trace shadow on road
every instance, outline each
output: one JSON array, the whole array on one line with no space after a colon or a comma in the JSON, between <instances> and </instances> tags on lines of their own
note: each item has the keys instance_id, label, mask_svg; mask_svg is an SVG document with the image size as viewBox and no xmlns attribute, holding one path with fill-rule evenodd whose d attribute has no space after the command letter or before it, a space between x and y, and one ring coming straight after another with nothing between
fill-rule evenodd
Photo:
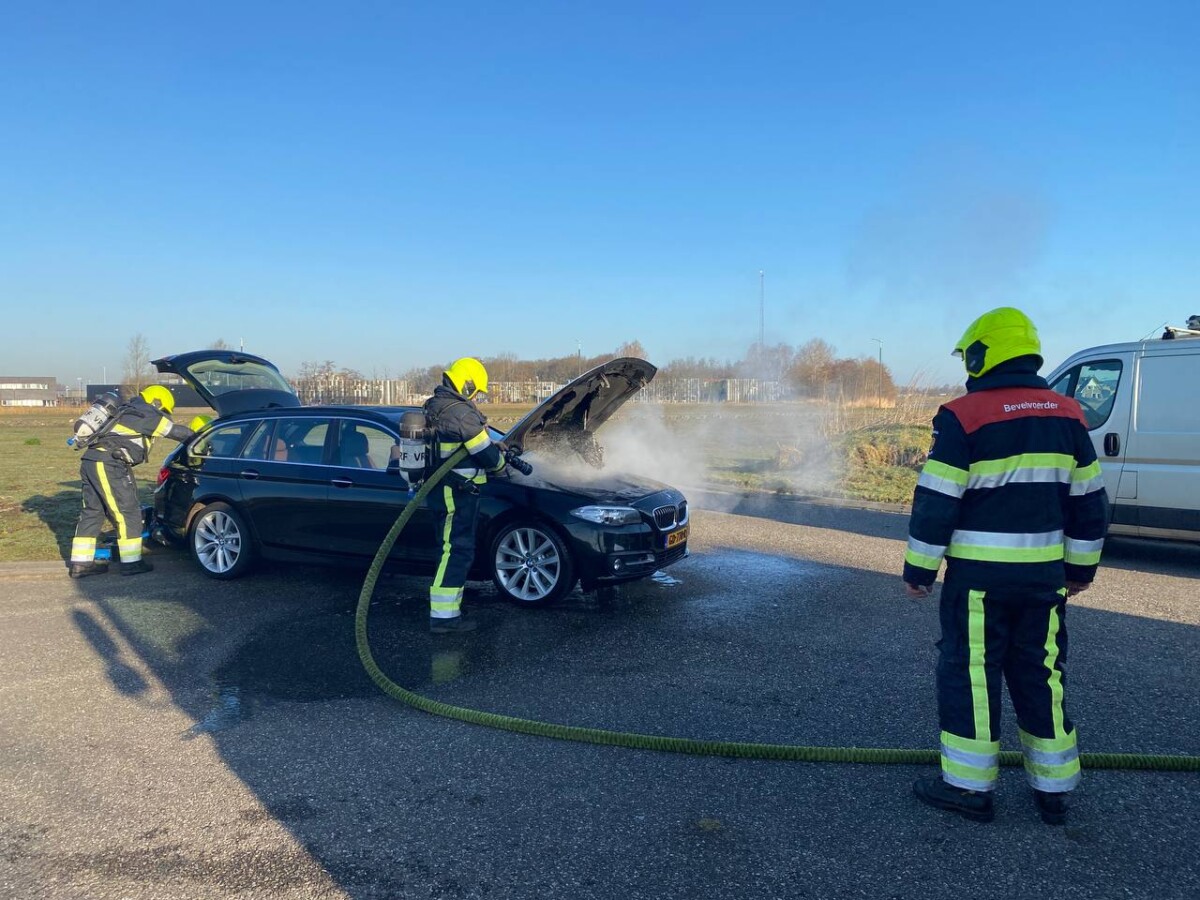
<instances>
[{"instance_id":1,"label":"shadow on road","mask_svg":"<svg viewBox=\"0 0 1200 900\"><path fill-rule=\"evenodd\" d=\"M267 567L245 580L218 583L201 577L180 552L157 551L158 571L138 578L136 598L111 596L127 579L87 579L78 588L104 619L78 613L74 622L107 664L116 690L137 695L106 630L117 629L196 723L179 740L211 739L228 766L351 897L430 896L565 896L834 895L851 869L870 894L888 896L899 864L923 897L955 896L979 874L931 852L952 831L956 854L1024 874L1023 889L1072 882L1087 896L1106 896L1139 866L1183 886L1192 875L1190 839L1200 797L1171 776L1088 776L1067 859L1060 838L1032 841L1033 808L1013 798L1000 833L953 824L913 804L906 786L916 770L731 761L573 744L488 730L419 713L379 694L359 667L352 627L360 575L340 570ZM388 576L380 582L370 618L372 648L381 667L408 689L456 705L574 725L695 738L839 746L934 747L937 733L933 686L937 607L900 598L894 576L738 551L700 553L671 571L674 583L639 582L602 598L575 593L555 608L522 611L505 604L489 587L475 586L466 606L482 627L472 635L432 638L426 631L425 580ZM1072 653L1067 699L1087 750L1197 754L1199 675L1196 627L1076 606L1069 611ZM800 510L800 517L866 516L885 537L903 517L870 511ZM1139 818L1168 787L1173 804L1156 809L1153 829ZM1023 791L1018 773L1006 772L1001 786L1016 799ZM1007 709L1005 747L1017 747L1011 708Z\"/></svg>"}]
</instances>

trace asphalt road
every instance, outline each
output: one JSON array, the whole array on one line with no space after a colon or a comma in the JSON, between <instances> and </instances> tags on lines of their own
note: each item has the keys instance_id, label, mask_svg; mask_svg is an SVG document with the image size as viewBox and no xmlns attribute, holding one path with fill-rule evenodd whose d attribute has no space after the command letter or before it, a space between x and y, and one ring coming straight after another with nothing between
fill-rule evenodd
<instances>
[{"instance_id":1,"label":"asphalt road","mask_svg":"<svg viewBox=\"0 0 1200 900\"><path fill-rule=\"evenodd\" d=\"M1019 770L1003 770L994 824L969 823L918 805L909 788L921 767L804 764L703 758L568 743L489 730L421 714L380 695L359 668L352 637L358 575L311 568L269 568L233 584L207 580L177 551L157 550L151 575L69 581L59 566L12 564L0 568L0 896L7 898L712 898L1190 898L1200 897L1200 775L1086 771L1067 828L1049 828L1038 820ZM701 738L823 745L930 747L936 742L933 684L936 602L906 600L897 581L906 518L891 512L710 495L697 500L737 512L694 511L692 556L656 580L598 597L575 594L553 610L517 611L479 584L467 604L483 626L473 635L429 638L421 580L384 577L370 615L373 644L379 663L405 687L459 705L562 723ZM1114 542L1096 586L1072 603L1068 702L1086 750L1200 755L1200 547ZM1005 746L1016 747L1010 707Z\"/></svg>"}]
</instances>

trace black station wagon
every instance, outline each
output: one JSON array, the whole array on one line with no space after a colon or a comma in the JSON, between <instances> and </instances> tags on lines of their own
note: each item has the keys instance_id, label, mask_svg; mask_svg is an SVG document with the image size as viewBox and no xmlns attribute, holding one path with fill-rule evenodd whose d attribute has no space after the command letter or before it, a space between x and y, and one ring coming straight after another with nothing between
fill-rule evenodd
<instances>
[{"instance_id":1,"label":"black station wagon","mask_svg":"<svg viewBox=\"0 0 1200 900\"><path fill-rule=\"evenodd\" d=\"M268 360L237 351L205 350L155 360L157 370L181 375L217 412L219 417L168 456L158 475L154 509L158 528L186 547L205 574L224 580L245 574L257 559L366 567L410 496L405 479L389 465L402 415L413 407L347 406L302 406L290 385ZM493 430L493 437L522 450L534 473L493 477L482 490L473 580L491 579L512 602L533 606L554 602L580 581L584 590L647 576L687 556L688 504L678 489L642 478L605 471L594 431L656 374L656 368L644 360L624 357L599 366L576 379L522 418L506 435ZM418 509L389 556L389 567L417 574L432 573L441 550L431 511Z\"/></svg>"}]
</instances>

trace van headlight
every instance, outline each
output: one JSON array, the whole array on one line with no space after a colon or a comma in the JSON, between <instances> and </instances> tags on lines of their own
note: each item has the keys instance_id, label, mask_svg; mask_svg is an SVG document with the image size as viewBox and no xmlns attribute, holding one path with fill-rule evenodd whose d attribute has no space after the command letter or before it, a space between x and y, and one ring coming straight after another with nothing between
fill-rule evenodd
<instances>
[{"instance_id":1,"label":"van headlight","mask_svg":"<svg viewBox=\"0 0 1200 900\"><path fill-rule=\"evenodd\" d=\"M571 515L595 523L605 525L618 525L637 524L642 521L640 513L631 507L617 506L591 505L571 510Z\"/></svg>"}]
</instances>

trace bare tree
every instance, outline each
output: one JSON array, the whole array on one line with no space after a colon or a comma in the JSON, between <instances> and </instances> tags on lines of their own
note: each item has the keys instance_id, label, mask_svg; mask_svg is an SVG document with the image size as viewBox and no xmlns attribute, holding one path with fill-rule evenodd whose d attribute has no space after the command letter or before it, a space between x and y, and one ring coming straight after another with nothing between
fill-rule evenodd
<instances>
[{"instance_id":1,"label":"bare tree","mask_svg":"<svg viewBox=\"0 0 1200 900\"><path fill-rule=\"evenodd\" d=\"M616 356L619 358L630 357L642 359L646 359L647 355L646 351L642 344L637 340L623 342L616 350Z\"/></svg>"},{"instance_id":2,"label":"bare tree","mask_svg":"<svg viewBox=\"0 0 1200 900\"><path fill-rule=\"evenodd\" d=\"M208 349L215 350L229 350L233 348L222 338L218 338L209 345Z\"/></svg>"},{"instance_id":3,"label":"bare tree","mask_svg":"<svg viewBox=\"0 0 1200 900\"><path fill-rule=\"evenodd\" d=\"M140 392L143 386L150 382L148 370L150 363L149 345L146 338L141 333L137 333L129 341L124 362L123 387L131 394Z\"/></svg>"},{"instance_id":4,"label":"bare tree","mask_svg":"<svg viewBox=\"0 0 1200 900\"><path fill-rule=\"evenodd\" d=\"M814 338L799 347L789 374L794 384L803 394L813 397L824 398L832 375L836 356L834 347L821 338Z\"/></svg>"}]
</instances>

